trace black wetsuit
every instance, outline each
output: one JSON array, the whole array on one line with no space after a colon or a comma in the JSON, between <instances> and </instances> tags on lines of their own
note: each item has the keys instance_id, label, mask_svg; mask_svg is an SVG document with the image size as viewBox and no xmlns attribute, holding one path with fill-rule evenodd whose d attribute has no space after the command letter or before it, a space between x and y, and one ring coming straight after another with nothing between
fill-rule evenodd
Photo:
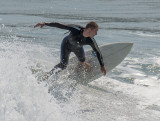
<instances>
[{"instance_id":1,"label":"black wetsuit","mask_svg":"<svg viewBox=\"0 0 160 121\"><path fill-rule=\"evenodd\" d=\"M63 39L61 46L61 62L52 69L50 73L54 73L52 72L56 69L54 68L61 68L62 70L66 68L68 63L70 53L73 52L74 52L77 57L81 63L85 61L85 55L83 47L83 45L90 45L96 53L96 55L100 64L101 67L104 66L103 59L100 51L96 42L94 38L86 37L83 36L84 27L77 25L67 25L59 23L45 23L45 25L53 27L55 27L68 30L70 31L70 34Z\"/></svg>"}]
</instances>

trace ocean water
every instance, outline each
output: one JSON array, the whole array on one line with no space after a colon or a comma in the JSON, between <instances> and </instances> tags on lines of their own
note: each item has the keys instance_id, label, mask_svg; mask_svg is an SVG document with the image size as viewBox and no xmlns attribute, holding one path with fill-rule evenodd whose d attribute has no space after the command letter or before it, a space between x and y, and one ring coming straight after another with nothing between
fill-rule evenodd
<instances>
[{"instance_id":1,"label":"ocean water","mask_svg":"<svg viewBox=\"0 0 160 121\"><path fill-rule=\"evenodd\" d=\"M158 0L100 0L72 0L68 1L64 0L0 0L0 85L0 121L159 121L160 119L160 34L160 1ZM53 83L39 82L38 79L40 73L49 71L59 62L60 46L62 40L66 34L67 31L51 27L37 28L33 28L34 25L40 22L60 22L68 24L78 24L84 26L90 21L94 21L98 23L99 27L98 35L95 38L98 44L101 45L117 42L130 42L134 43L132 50L123 62L105 76L92 82L87 86L77 85L73 87L74 81L72 80L64 79L57 83ZM54 92L49 93L49 89L55 89ZM88 45L84 50L91 49Z\"/></svg>"}]
</instances>

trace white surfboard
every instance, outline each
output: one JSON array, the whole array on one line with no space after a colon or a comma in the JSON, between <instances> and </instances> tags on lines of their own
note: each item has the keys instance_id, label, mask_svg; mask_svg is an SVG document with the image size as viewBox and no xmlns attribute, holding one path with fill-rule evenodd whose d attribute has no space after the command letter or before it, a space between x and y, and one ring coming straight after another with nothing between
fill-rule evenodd
<instances>
[{"instance_id":1,"label":"white surfboard","mask_svg":"<svg viewBox=\"0 0 160 121\"><path fill-rule=\"evenodd\" d=\"M75 58L75 56L69 59L69 63L67 69L59 73L61 74L58 75L68 75L67 77L75 80L79 83L83 84L87 84L92 81L101 77L103 74L100 69L100 65L98 60L96 56L94 55L93 54L93 50L85 51L86 61L90 63L92 67L92 71L90 72L86 71L79 63L76 56ZM107 72L111 71L114 68L123 61L126 56L127 56L131 49L133 45L133 43L115 43L111 44L105 45L99 47L99 48L101 51L103 58L103 59Z\"/></svg>"}]
</instances>

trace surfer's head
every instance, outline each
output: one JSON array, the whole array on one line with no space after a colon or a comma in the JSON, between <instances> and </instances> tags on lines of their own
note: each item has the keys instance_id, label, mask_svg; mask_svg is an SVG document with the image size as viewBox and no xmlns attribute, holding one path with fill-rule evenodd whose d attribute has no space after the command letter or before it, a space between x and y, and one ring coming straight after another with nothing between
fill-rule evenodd
<instances>
[{"instance_id":1,"label":"surfer's head","mask_svg":"<svg viewBox=\"0 0 160 121\"><path fill-rule=\"evenodd\" d=\"M84 30L83 35L86 37L90 37L93 38L96 34L97 36L98 26L95 22L89 22L86 26Z\"/></svg>"},{"instance_id":2,"label":"surfer's head","mask_svg":"<svg viewBox=\"0 0 160 121\"><path fill-rule=\"evenodd\" d=\"M98 25L94 22L92 21L88 23L85 28L86 29L91 28L89 29L94 29L98 28Z\"/></svg>"}]
</instances>

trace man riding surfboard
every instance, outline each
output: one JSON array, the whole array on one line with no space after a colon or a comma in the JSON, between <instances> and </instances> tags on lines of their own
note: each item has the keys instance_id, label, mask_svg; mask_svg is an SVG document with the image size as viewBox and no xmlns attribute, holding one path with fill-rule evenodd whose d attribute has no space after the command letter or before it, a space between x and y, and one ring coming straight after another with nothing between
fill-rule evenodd
<instances>
[{"instance_id":1,"label":"man riding surfboard","mask_svg":"<svg viewBox=\"0 0 160 121\"><path fill-rule=\"evenodd\" d=\"M103 58L98 46L94 38L95 35L97 35L98 27L98 25L94 22L89 22L86 26L85 28L81 26L77 25L75 25L71 24L67 25L60 23L55 22L49 23L42 22L35 25L34 27L36 27L40 26L41 28L46 25L47 26L56 27L61 29L65 29L70 31L69 35L66 36L63 40L61 44L61 56L60 63L55 66L49 73L51 75L53 74L55 70L59 68L62 70L66 68L68 63L70 53L72 52L76 55L78 59L82 64L88 71L91 71L91 65L85 61L85 55L83 47L85 45L90 45L95 52L101 68L100 68L103 74L106 75L106 70L104 66Z\"/></svg>"}]
</instances>

